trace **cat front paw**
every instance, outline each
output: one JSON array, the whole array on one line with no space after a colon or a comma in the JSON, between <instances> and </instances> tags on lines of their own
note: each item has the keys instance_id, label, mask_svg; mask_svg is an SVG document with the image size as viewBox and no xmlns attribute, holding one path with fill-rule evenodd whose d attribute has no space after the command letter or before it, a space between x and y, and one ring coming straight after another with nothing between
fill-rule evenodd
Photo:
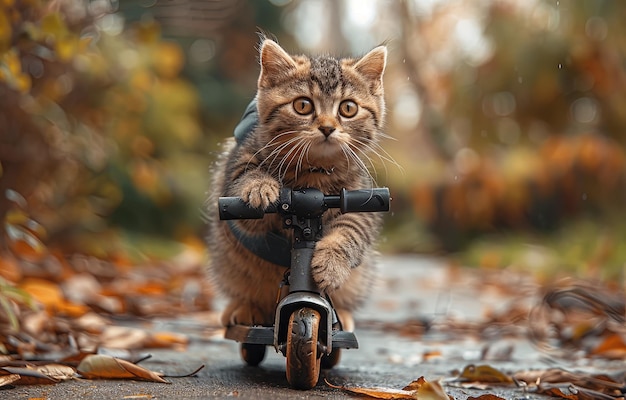
<instances>
[{"instance_id":1,"label":"cat front paw","mask_svg":"<svg viewBox=\"0 0 626 400\"><path fill-rule=\"evenodd\" d=\"M255 208L265 209L270 205L278 201L280 193L280 186L279 182L272 178L268 177L263 177L254 180L244 185L241 191L241 198L252 207Z\"/></svg>"},{"instance_id":2,"label":"cat front paw","mask_svg":"<svg viewBox=\"0 0 626 400\"><path fill-rule=\"evenodd\" d=\"M330 292L339 288L347 281L351 273L351 269L349 261L344 251L331 241L325 238L318 242L316 246L311 265L313 279L321 290L325 292Z\"/></svg>"}]
</instances>

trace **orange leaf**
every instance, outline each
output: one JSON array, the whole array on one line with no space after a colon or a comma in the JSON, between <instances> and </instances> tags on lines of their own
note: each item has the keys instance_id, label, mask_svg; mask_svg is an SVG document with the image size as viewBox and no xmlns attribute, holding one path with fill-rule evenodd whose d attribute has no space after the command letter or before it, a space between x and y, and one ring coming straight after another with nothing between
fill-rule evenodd
<instances>
[{"instance_id":1,"label":"orange leaf","mask_svg":"<svg viewBox=\"0 0 626 400\"><path fill-rule=\"evenodd\" d=\"M623 358L626 353L626 344L623 339L621 335L614 333L607 336L591 353L592 354L598 356L602 356L610 358L619 359Z\"/></svg>"},{"instance_id":2,"label":"orange leaf","mask_svg":"<svg viewBox=\"0 0 626 400\"><path fill-rule=\"evenodd\" d=\"M57 305L62 303L65 301L62 293L58 285L46 280L33 278L30 278L23 281L20 286L24 291L28 293L38 301L48 308L53 308Z\"/></svg>"},{"instance_id":3,"label":"orange leaf","mask_svg":"<svg viewBox=\"0 0 626 400\"><path fill-rule=\"evenodd\" d=\"M145 347L152 348L158 348L171 347L177 345L187 345L190 339L186 336L181 334L170 332L155 332L146 339Z\"/></svg>"},{"instance_id":4,"label":"orange leaf","mask_svg":"<svg viewBox=\"0 0 626 400\"><path fill-rule=\"evenodd\" d=\"M9 243L14 254L26 260L35 262L41 260L47 251L46 247L41 241L41 240L28 230L23 227L15 225L5 224L5 231L9 239Z\"/></svg>"},{"instance_id":5,"label":"orange leaf","mask_svg":"<svg viewBox=\"0 0 626 400\"><path fill-rule=\"evenodd\" d=\"M61 314L66 315L72 317L80 317L90 311L90 308L84 305L75 303L65 300L56 305L56 310Z\"/></svg>"},{"instance_id":6,"label":"orange leaf","mask_svg":"<svg viewBox=\"0 0 626 400\"><path fill-rule=\"evenodd\" d=\"M169 383L156 373L131 363L127 361L104 355L89 355L83 359L77 368L78 372L86 378L94 379L136 379L164 383Z\"/></svg>"},{"instance_id":7,"label":"orange leaf","mask_svg":"<svg viewBox=\"0 0 626 400\"><path fill-rule=\"evenodd\" d=\"M554 388L550 388L543 390L539 390L538 393L544 394L553 397L570 400L579 400L579 396L574 394L567 394L563 393L559 388L552 387Z\"/></svg>"},{"instance_id":8,"label":"orange leaf","mask_svg":"<svg viewBox=\"0 0 626 400\"><path fill-rule=\"evenodd\" d=\"M417 390L423 386L426 381L424 377L423 376L413 381L403 388L403 390L408 391L413 390Z\"/></svg>"},{"instance_id":9,"label":"orange leaf","mask_svg":"<svg viewBox=\"0 0 626 400\"><path fill-rule=\"evenodd\" d=\"M488 365L480 365L478 366L471 364L464 368L460 376L461 380L473 382L494 383L511 383L513 382L512 378L498 370Z\"/></svg>"},{"instance_id":10,"label":"orange leaf","mask_svg":"<svg viewBox=\"0 0 626 400\"><path fill-rule=\"evenodd\" d=\"M17 262L13 257L6 254L0 254L0 276L11 282L15 283L20 281L22 277L22 273Z\"/></svg>"},{"instance_id":11,"label":"orange leaf","mask_svg":"<svg viewBox=\"0 0 626 400\"><path fill-rule=\"evenodd\" d=\"M469 396L467 400L507 400L503 398L492 394L485 394L478 397Z\"/></svg>"}]
</instances>

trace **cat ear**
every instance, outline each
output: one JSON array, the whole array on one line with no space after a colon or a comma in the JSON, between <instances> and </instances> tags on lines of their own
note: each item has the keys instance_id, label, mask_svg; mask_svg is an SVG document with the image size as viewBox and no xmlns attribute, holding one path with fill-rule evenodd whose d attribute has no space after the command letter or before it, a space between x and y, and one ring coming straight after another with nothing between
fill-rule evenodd
<instances>
[{"instance_id":1,"label":"cat ear","mask_svg":"<svg viewBox=\"0 0 626 400\"><path fill-rule=\"evenodd\" d=\"M292 57L275 42L266 38L261 45L260 56L261 70L258 83L258 87L266 87L272 85L288 75L290 71L294 70L296 68L296 64Z\"/></svg>"},{"instance_id":2,"label":"cat ear","mask_svg":"<svg viewBox=\"0 0 626 400\"><path fill-rule=\"evenodd\" d=\"M358 60L354 66L355 69L368 79L375 82L382 81L382 77L386 66L387 50L385 46L378 46Z\"/></svg>"}]
</instances>

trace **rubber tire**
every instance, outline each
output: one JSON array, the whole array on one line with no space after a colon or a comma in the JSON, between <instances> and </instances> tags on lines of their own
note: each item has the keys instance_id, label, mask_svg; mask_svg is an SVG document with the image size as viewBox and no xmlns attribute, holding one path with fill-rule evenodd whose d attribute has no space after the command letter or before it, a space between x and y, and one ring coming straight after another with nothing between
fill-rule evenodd
<instances>
[{"instance_id":1,"label":"rubber tire","mask_svg":"<svg viewBox=\"0 0 626 400\"><path fill-rule=\"evenodd\" d=\"M246 343L242 343L240 350L241 356L247 365L255 367L259 365L263 360L265 356L266 352L266 347L265 345Z\"/></svg>"},{"instance_id":2,"label":"rubber tire","mask_svg":"<svg viewBox=\"0 0 626 400\"><path fill-rule=\"evenodd\" d=\"M286 353L286 373L288 382L294 389L305 390L313 388L317 383L319 379L321 357L318 351L318 336L321 317L318 311L308 308L302 308L293 312L289 320L289 330L287 338Z\"/></svg>"},{"instance_id":3,"label":"rubber tire","mask_svg":"<svg viewBox=\"0 0 626 400\"><path fill-rule=\"evenodd\" d=\"M339 363L341 356L341 349L339 348L334 348L329 355L322 355L321 362L321 368L324 369L330 369L337 365Z\"/></svg>"}]
</instances>

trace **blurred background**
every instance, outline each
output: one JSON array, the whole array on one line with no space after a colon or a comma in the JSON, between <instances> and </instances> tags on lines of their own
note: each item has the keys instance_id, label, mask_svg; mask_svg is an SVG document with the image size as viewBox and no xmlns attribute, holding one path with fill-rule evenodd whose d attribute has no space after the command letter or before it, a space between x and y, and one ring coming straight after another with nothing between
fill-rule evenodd
<instances>
[{"instance_id":1,"label":"blurred background","mask_svg":"<svg viewBox=\"0 0 626 400\"><path fill-rule=\"evenodd\" d=\"M394 211L388 215L381 248L385 253L441 254L456 264L488 268L515 267L539 274L566 273L610 279L621 276L626 260L626 223L624 219L626 115L626 3L606 0L483 0L257 0L1 0L0 5L0 218L3 222L0 243L3 257L31 264L70 253L110 260L167 259L188 247L201 251L205 232L203 210L212 164L222 140L230 136L246 105L254 95L258 70L258 32L266 32L292 53L359 55L384 42L390 50L385 85L388 112L386 132L395 139L381 143L397 164L381 158L376 168L378 184L391 187Z\"/></svg>"}]
</instances>

